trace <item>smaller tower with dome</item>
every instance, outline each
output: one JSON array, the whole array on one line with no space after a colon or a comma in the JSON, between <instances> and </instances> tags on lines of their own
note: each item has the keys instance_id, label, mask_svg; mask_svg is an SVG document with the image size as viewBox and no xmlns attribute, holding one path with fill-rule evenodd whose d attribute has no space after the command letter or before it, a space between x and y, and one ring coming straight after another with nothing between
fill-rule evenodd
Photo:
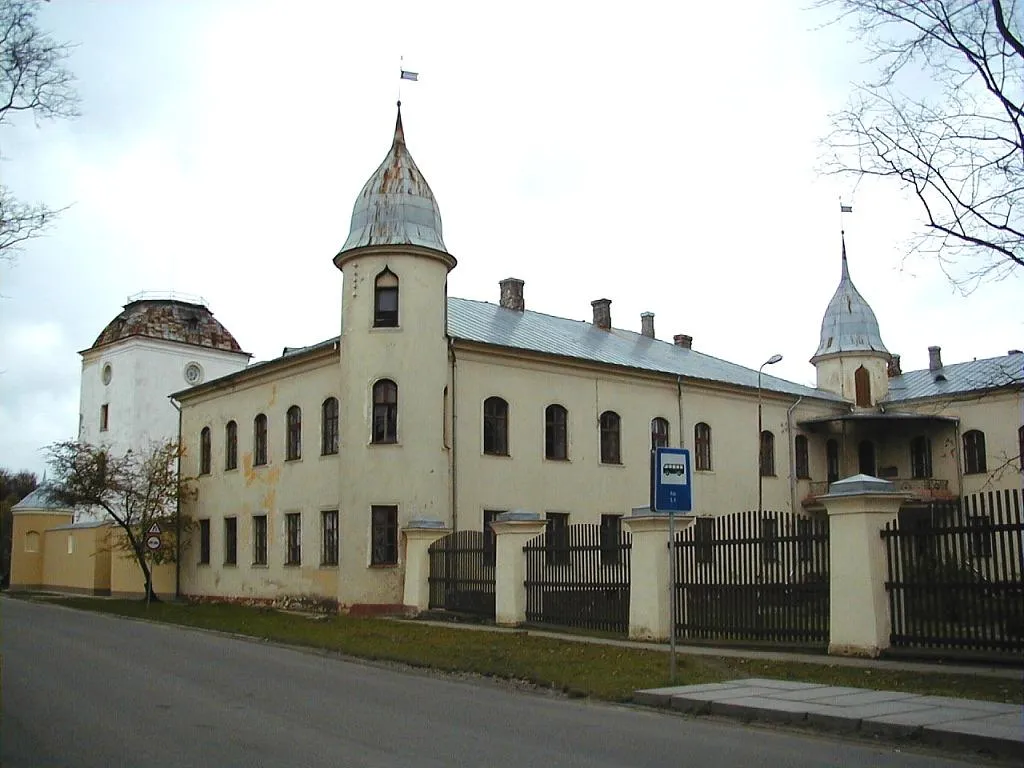
<instances>
[{"instance_id":1,"label":"smaller tower with dome","mask_svg":"<svg viewBox=\"0 0 1024 768\"><path fill-rule=\"evenodd\" d=\"M857 289L850 276L845 241L845 232L842 232L841 280L822 318L819 347L810 361L816 368L817 387L850 400L859 408L872 408L888 394L887 366L891 357L881 338L878 321L872 309Z\"/></svg>"}]
</instances>

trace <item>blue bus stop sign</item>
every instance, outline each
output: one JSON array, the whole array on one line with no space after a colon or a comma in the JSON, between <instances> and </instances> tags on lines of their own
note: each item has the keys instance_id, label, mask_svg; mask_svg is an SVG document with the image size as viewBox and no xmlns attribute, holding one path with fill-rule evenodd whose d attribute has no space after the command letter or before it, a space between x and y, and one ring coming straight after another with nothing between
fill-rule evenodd
<instances>
[{"instance_id":1,"label":"blue bus stop sign","mask_svg":"<svg viewBox=\"0 0 1024 768\"><path fill-rule=\"evenodd\" d=\"M651 511L662 512L692 512L692 489L690 469L690 454L688 449L658 447L652 455L651 482Z\"/></svg>"}]
</instances>

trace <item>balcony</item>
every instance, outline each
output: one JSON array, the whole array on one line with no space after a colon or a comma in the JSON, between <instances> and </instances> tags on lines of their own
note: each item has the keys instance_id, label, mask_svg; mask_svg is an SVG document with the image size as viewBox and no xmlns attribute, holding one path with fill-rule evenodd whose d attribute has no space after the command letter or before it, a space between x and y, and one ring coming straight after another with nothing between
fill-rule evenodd
<instances>
[{"instance_id":1,"label":"balcony","mask_svg":"<svg viewBox=\"0 0 1024 768\"><path fill-rule=\"evenodd\" d=\"M887 478L893 483L895 492L911 494L910 502L923 502L955 499L955 495L949 490L949 481L944 479L926 478ZM816 497L828 494L830 482L825 481L810 481L808 491L802 503L804 507L820 505Z\"/></svg>"}]
</instances>

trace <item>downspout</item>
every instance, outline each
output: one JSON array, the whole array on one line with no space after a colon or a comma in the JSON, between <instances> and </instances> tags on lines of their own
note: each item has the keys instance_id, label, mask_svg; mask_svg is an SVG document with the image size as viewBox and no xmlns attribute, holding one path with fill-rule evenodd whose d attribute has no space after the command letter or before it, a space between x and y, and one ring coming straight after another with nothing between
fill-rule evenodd
<instances>
[{"instance_id":1,"label":"downspout","mask_svg":"<svg viewBox=\"0 0 1024 768\"><path fill-rule=\"evenodd\" d=\"M449 353L451 369L451 421L452 425L451 440L450 472L451 480L451 499L452 531L458 531L458 522L457 467L458 463L457 458L457 404L458 400L457 393L457 371L455 350L449 337Z\"/></svg>"},{"instance_id":2,"label":"downspout","mask_svg":"<svg viewBox=\"0 0 1024 768\"><path fill-rule=\"evenodd\" d=\"M787 409L787 424L789 444L790 466L789 478L791 502L791 512L795 513L798 507L797 490L796 491L797 479L795 475L795 442L793 413L805 397L801 396L794 404Z\"/></svg>"},{"instance_id":3,"label":"downspout","mask_svg":"<svg viewBox=\"0 0 1024 768\"><path fill-rule=\"evenodd\" d=\"M957 467L957 500L963 504L964 492L963 480L964 470L964 465L962 453L963 443L962 444L961 425L958 417L955 423L955 437L954 456Z\"/></svg>"},{"instance_id":4,"label":"downspout","mask_svg":"<svg viewBox=\"0 0 1024 768\"><path fill-rule=\"evenodd\" d=\"M181 471L182 435L182 413L180 405L171 396L169 400L178 413L178 426L176 472L178 486L176 496L175 527L175 599L181 599L181 573L180 569L181 557L181 540L182 536L181 525L181 489L180 485Z\"/></svg>"},{"instance_id":5,"label":"downspout","mask_svg":"<svg viewBox=\"0 0 1024 768\"><path fill-rule=\"evenodd\" d=\"M685 445L684 435L685 437L684 425L684 421L682 393L682 376L678 374L676 378L677 388L677 400L678 418L679 440L679 447L684 449Z\"/></svg>"}]
</instances>

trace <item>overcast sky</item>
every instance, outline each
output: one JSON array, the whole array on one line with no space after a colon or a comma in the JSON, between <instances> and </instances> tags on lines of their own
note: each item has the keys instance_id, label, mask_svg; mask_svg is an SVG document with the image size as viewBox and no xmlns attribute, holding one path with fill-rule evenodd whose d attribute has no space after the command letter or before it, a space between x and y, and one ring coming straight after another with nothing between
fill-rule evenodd
<instances>
[{"instance_id":1,"label":"overcast sky","mask_svg":"<svg viewBox=\"0 0 1024 768\"><path fill-rule=\"evenodd\" d=\"M527 309L590 320L592 299L611 298L613 325L639 331L641 311L654 311L658 338L689 333L696 349L755 369L775 352L785 357L771 372L810 385L821 317L840 277L839 196L855 207L845 223L852 278L879 318L883 340L908 370L927 366L927 346L941 345L946 363L999 355L1024 345L1023 279L1019 275L960 297L931 260L904 256L919 220L916 209L891 186L822 177L817 171L830 111L842 106L864 70L862 49L842 27L825 28L804 2L665 3L657 2L384 3L112 0L55 0L41 9L40 24L77 45L69 65L77 76L83 115L76 121L2 128L3 180L23 198L71 206L47 237L31 242L13 265L0 265L0 466L42 472L46 444L75 436L78 425L80 356L131 295L142 290L173 290L201 296L256 361L339 332L341 276L331 259L346 238L354 197L390 148L401 55L421 81L402 84L403 115L408 146L440 203L447 249L460 261L450 278L451 295L497 302L500 278L524 278Z\"/></svg>"}]
</instances>

